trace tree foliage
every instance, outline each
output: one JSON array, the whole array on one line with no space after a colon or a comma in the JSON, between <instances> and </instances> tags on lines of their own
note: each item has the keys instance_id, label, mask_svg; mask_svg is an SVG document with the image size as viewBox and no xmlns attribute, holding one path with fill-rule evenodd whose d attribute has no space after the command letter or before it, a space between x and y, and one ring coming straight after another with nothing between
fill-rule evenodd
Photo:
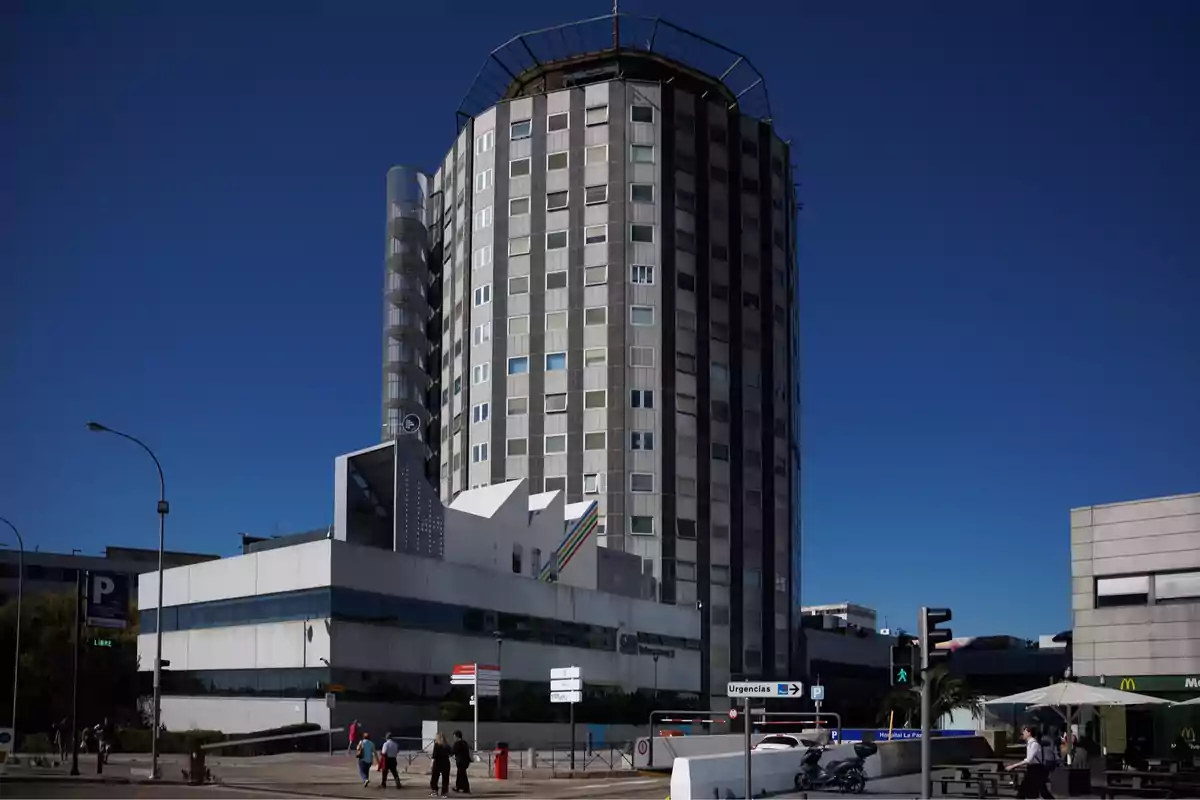
<instances>
[{"instance_id":1,"label":"tree foliage","mask_svg":"<svg viewBox=\"0 0 1200 800\"><path fill-rule=\"evenodd\" d=\"M931 682L931 695L932 725L936 726L942 718L953 711L961 709L969 710L974 719L983 719L982 698L963 678L949 674L945 665L937 665L926 678ZM892 720L894 727L914 728L920 725L920 687L901 687L895 689L885 698L878 717L879 724L887 724L890 715L895 714Z\"/></svg>"},{"instance_id":2,"label":"tree foliage","mask_svg":"<svg viewBox=\"0 0 1200 800\"><path fill-rule=\"evenodd\" d=\"M17 727L20 736L37 732L49 733L54 722L71 717L72 695L73 639L72 634L75 616L74 591L25 595L21 612L20 664ZM122 631L83 629L79 663L79 685L77 711L78 727L94 725L105 717L122 725L141 725L138 705L137 614L131 611L129 617L132 627ZM0 717L6 725L11 716L13 665L17 610L15 598L0 607ZM99 647L92 644L95 639L112 640L112 647Z\"/></svg>"}]
</instances>

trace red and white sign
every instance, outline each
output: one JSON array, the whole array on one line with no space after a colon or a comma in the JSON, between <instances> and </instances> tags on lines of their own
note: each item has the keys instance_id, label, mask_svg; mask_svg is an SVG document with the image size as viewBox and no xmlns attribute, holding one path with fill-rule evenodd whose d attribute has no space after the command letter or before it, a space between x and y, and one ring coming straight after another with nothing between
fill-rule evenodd
<instances>
[{"instance_id":1,"label":"red and white sign","mask_svg":"<svg viewBox=\"0 0 1200 800\"><path fill-rule=\"evenodd\" d=\"M729 719L736 720L739 715L738 709L734 708L730 708L728 712Z\"/></svg>"},{"instance_id":2,"label":"red and white sign","mask_svg":"<svg viewBox=\"0 0 1200 800\"><path fill-rule=\"evenodd\" d=\"M460 664L453 667L451 678L451 685L471 686L477 696L483 697L490 696L498 696L500 692L501 673L498 666L471 663L469 664Z\"/></svg>"}]
</instances>

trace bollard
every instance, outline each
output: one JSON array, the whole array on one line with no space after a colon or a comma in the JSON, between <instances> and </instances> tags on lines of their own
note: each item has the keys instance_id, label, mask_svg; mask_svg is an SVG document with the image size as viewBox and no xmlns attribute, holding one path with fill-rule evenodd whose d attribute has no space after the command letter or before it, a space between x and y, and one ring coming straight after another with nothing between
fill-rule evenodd
<instances>
[{"instance_id":1,"label":"bollard","mask_svg":"<svg viewBox=\"0 0 1200 800\"><path fill-rule=\"evenodd\" d=\"M201 749L198 748L190 754L189 772L188 779L189 785L201 785L205 782L206 772L206 753Z\"/></svg>"}]
</instances>

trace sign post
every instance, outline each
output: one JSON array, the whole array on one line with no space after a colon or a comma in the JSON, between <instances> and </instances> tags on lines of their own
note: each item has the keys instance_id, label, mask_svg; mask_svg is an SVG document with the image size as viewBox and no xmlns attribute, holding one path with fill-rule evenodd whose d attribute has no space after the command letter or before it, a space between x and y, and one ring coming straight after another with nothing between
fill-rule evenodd
<instances>
[{"instance_id":1,"label":"sign post","mask_svg":"<svg viewBox=\"0 0 1200 800\"><path fill-rule=\"evenodd\" d=\"M744 771L745 797L752 798L752 771L751 762L752 740L752 721L750 703L750 698L798 698L802 696L803 683L799 681L771 682L766 681L727 682L727 697L732 698L742 698L744 702L743 709L744 717L745 767Z\"/></svg>"},{"instance_id":2,"label":"sign post","mask_svg":"<svg viewBox=\"0 0 1200 800\"><path fill-rule=\"evenodd\" d=\"M814 703L817 716L817 725L818 731L821 727L821 719L820 715L822 703L825 697L824 687L821 685L812 685L810 688L810 696Z\"/></svg>"},{"instance_id":3,"label":"sign post","mask_svg":"<svg viewBox=\"0 0 1200 800\"><path fill-rule=\"evenodd\" d=\"M84 626L111 629L126 629L129 603L129 576L115 573L88 571L87 578Z\"/></svg>"},{"instance_id":4,"label":"sign post","mask_svg":"<svg viewBox=\"0 0 1200 800\"><path fill-rule=\"evenodd\" d=\"M471 686L473 691L472 700L474 725L472 746L477 752L479 748L479 714L480 698L484 696L499 696L501 673L499 667L474 663L456 665L453 669L451 679L451 685Z\"/></svg>"},{"instance_id":5,"label":"sign post","mask_svg":"<svg viewBox=\"0 0 1200 800\"><path fill-rule=\"evenodd\" d=\"M575 704L582 700L582 676L580 667L572 666L563 668L555 668L550 671L551 692L550 697L552 703L569 703L570 725L570 768L573 772L575 768Z\"/></svg>"}]
</instances>

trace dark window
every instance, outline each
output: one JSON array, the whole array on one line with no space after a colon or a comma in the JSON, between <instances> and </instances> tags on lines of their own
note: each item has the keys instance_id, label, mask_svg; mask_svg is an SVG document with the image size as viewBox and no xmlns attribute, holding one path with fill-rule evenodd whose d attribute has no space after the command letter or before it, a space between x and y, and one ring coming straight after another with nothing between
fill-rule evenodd
<instances>
[{"instance_id":1,"label":"dark window","mask_svg":"<svg viewBox=\"0 0 1200 800\"><path fill-rule=\"evenodd\" d=\"M726 129L714 126L709 128L709 136L711 141L717 143L726 143Z\"/></svg>"},{"instance_id":2,"label":"dark window","mask_svg":"<svg viewBox=\"0 0 1200 800\"><path fill-rule=\"evenodd\" d=\"M654 120L654 110L652 106L634 105L631 108L631 121L638 122L652 123Z\"/></svg>"},{"instance_id":3,"label":"dark window","mask_svg":"<svg viewBox=\"0 0 1200 800\"><path fill-rule=\"evenodd\" d=\"M728 300L729 294L729 287L723 284L713 283L710 287L712 298L719 300Z\"/></svg>"},{"instance_id":4,"label":"dark window","mask_svg":"<svg viewBox=\"0 0 1200 800\"><path fill-rule=\"evenodd\" d=\"M677 273L677 282L678 288L687 291L695 291L695 277L688 273L681 271Z\"/></svg>"},{"instance_id":5,"label":"dark window","mask_svg":"<svg viewBox=\"0 0 1200 800\"><path fill-rule=\"evenodd\" d=\"M756 179L745 177L742 180L742 188L744 192L756 193L759 189L759 183Z\"/></svg>"},{"instance_id":6,"label":"dark window","mask_svg":"<svg viewBox=\"0 0 1200 800\"><path fill-rule=\"evenodd\" d=\"M676 189L676 207L682 210L694 213L696 205L696 195L692 192L681 189Z\"/></svg>"},{"instance_id":7,"label":"dark window","mask_svg":"<svg viewBox=\"0 0 1200 800\"><path fill-rule=\"evenodd\" d=\"M696 162L694 156L687 154L677 153L675 158L676 164L676 168L680 171L689 174L695 174Z\"/></svg>"},{"instance_id":8,"label":"dark window","mask_svg":"<svg viewBox=\"0 0 1200 800\"><path fill-rule=\"evenodd\" d=\"M710 169L710 174L713 181L723 183L727 182L728 178L728 173L725 168L713 165Z\"/></svg>"},{"instance_id":9,"label":"dark window","mask_svg":"<svg viewBox=\"0 0 1200 800\"><path fill-rule=\"evenodd\" d=\"M754 157L757 157L758 153L758 147L756 142L743 139L741 145L741 147L743 154Z\"/></svg>"},{"instance_id":10,"label":"dark window","mask_svg":"<svg viewBox=\"0 0 1200 800\"><path fill-rule=\"evenodd\" d=\"M725 245L717 244L712 244L710 247L710 254L713 259L723 261L727 260L728 256L728 249Z\"/></svg>"},{"instance_id":11,"label":"dark window","mask_svg":"<svg viewBox=\"0 0 1200 800\"><path fill-rule=\"evenodd\" d=\"M730 416L730 405L726 401L714 400L712 403L712 417L713 421L718 422L725 423L729 422Z\"/></svg>"}]
</instances>

